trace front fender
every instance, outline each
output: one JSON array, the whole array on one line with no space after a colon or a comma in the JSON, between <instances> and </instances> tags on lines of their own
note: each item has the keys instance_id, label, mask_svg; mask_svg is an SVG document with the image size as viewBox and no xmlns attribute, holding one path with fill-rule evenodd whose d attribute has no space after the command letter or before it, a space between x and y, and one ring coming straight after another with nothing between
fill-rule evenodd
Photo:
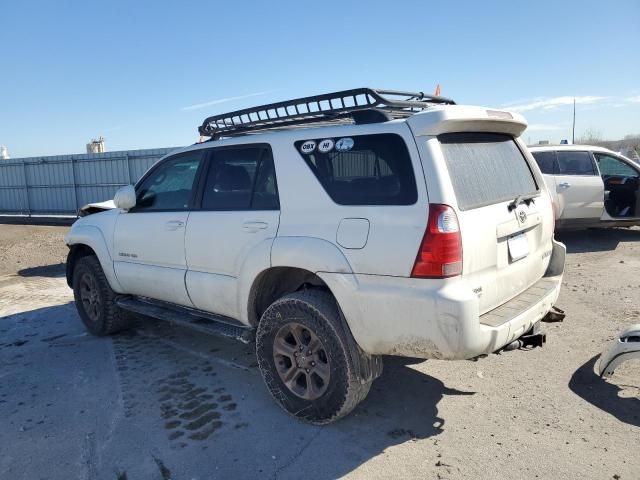
<instances>
[{"instance_id":1,"label":"front fender","mask_svg":"<svg viewBox=\"0 0 640 480\"><path fill-rule=\"evenodd\" d=\"M113 260L107 246L107 243L102 232L98 227L91 225L74 225L65 239L66 244L71 248L76 245L85 245L91 248L95 253L112 290L118 293L125 293L118 281L115 273Z\"/></svg>"}]
</instances>

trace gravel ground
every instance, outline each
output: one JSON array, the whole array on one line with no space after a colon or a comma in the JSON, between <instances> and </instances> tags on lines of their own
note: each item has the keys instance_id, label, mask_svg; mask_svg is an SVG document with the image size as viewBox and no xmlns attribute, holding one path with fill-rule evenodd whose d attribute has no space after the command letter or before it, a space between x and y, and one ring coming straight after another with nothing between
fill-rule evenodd
<instances>
[{"instance_id":1,"label":"gravel ground","mask_svg":"<svg viewBox=\"0 0 640 480\"><path fill-rule=\"evenodd\" d=\"M624 364L609 383L601 380L592 373L599 352L626 326L640 321L640 229L593 230L558 235L569 249L564 286L558 305L568 313L564 322L544 325L549 340L545 348L494 355L476 362L422 361L390 358L385 361L385 373L374 384L368 398L347 419L326 427L312 427L289 418L272 402L260 378L251 348L225 339L211 338L155 321L141 319L132 332L110 338L95 338L84 333L63 276L66 247L61 243L67 228L0 225L0 478L103 479L316 478L455 478L640 479L640 361Z\"/></svg>"}]
</instances>

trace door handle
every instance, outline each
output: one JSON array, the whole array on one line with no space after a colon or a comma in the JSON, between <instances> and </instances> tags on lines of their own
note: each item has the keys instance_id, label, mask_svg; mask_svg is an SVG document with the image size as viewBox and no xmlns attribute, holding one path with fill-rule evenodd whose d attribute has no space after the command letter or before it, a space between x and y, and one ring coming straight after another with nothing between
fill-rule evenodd
<instances>
[{"instance_id":1,"label":"door handle","mask_svg":"<svg viewBox=\"0 0 640 480\"><path fill-rule=\"evenodd\" d=\"M166 230L173 231L183 228L185 224L183 221L175 220L170 221L166 222L165 227Z\"/></svg>"},{"instance_id":2,"label":"door handle","mask_svg":"<svg viewBox=\"0 0 640 480\"><path fill-rule=\"evenodd\" d=\"M264 222L254 221L248 221L243 223L242 227L244 231L252 233L256 232L259 230L263 230L267 228L268 227L268 223Z\"/></svg>"},{"instance_id":3,"label":"door handle","mask_svg":"<svg viewBox=\"0 0 640 480\"><path fill-rule=\"evenodd\" d=\"M562 188L568 188L572 185L568 182L563 182L558 185L558 186Z\"/></svg>"}]
</instances>

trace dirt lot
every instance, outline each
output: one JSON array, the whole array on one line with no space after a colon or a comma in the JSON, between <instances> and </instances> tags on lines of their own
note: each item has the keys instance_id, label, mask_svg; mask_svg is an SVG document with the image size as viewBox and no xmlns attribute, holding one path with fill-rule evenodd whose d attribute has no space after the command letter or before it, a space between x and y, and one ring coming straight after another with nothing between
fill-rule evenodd
<instances>
[{"instance_id":1,"label":"dirt lot","mask_svg":"<svg viewBox=\"0 0 640 480\"><path fill-rule=\"evenodd\" d=\"M558 305L568 313L564 323L544 325L549 340L545 348L494 355L476 362L413 361L408 359L387 359L383 376L375 382L370 395L351 416L331 426L315 427L299 423L279 410L263 387L251 348L226 340L211 338L150 320L141 321L133 332L111 338L95 338L85 334L64 279L64 227L0 226L0 479L97 479L322 478L454 478L640 479L640 362L628 363L618 370L612 382L603 382L593 374L593 366L605 343L626 326L640 322L640 229L595 230L559 235L569 249L564 287Z\"/></svg>"}]
</instances>

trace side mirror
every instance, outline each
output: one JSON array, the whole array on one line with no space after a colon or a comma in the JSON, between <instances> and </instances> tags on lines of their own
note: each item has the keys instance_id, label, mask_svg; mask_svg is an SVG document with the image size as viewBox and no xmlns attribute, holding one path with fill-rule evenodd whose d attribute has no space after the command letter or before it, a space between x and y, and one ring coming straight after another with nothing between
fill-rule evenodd
<instances>
[{"instance_id":1,"label":"side mirror","mask_svg":"<svg viewBox=\"0 0 640 480\"><path fill-rule=\"evenodd\" d=\"M116 192L114 199L114 203L115 207L126 211L136 206L136 193L134 188L131 184L126 186L122 187Z\"/></svg>"}]
</instances>

